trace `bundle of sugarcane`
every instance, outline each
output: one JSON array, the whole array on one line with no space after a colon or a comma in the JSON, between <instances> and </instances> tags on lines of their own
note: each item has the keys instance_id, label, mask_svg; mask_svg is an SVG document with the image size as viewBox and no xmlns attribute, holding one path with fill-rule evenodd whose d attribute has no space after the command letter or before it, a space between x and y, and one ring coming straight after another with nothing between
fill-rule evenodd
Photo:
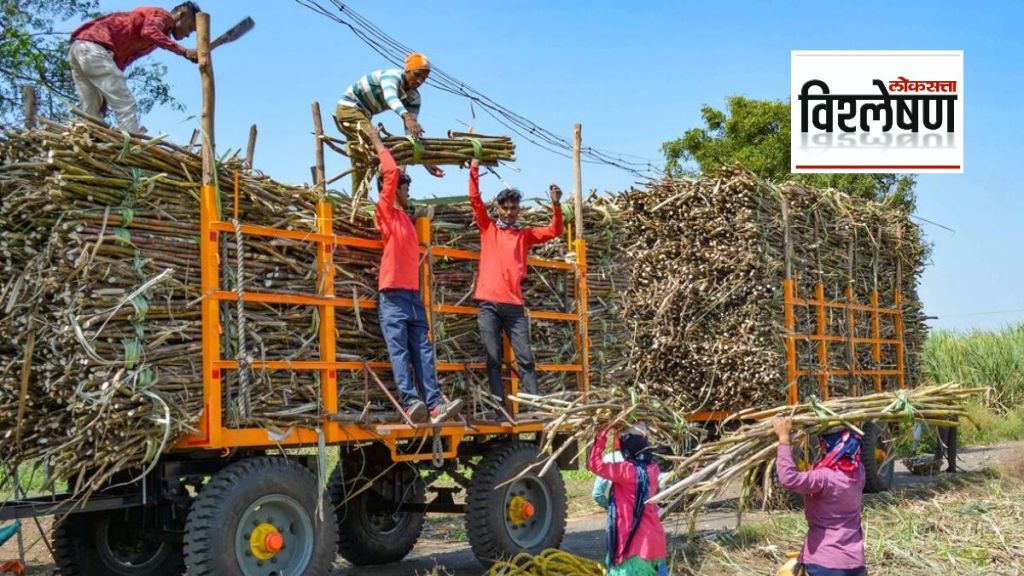
<instances>
[{"instance_id":1,"label":"bundle of sugarcane","mask_svg":"<svg viewBox=\"0 0 1024 576\"><path fill-rule=\"evenodd\" d=\"M623 427L642 422L648 430L652 445L671 453L680 454L698 437L699 430L685 419L685 414L677 410L670 400L663 400L646 387L609 386L592 389L589 394L536 395L521 393L511 396L520 403L521 408L545 415L546 422L541 441L541 451L551 455L537 466L543 466L541 474L567 449L580 446L589 446L596 432L610 425L622 423ZM560 445L555 447L556 439Z\"/></svg>"},{"instance_id":2,"label":"bundle of sugarcane","mask_svg":"<svg viewBox=\"0 0 1024 576\"><path fill-rule=\"evenodd\" d=\"M197 201L201 163L189 150L158 140L140 140L89 122L65 126L44 121L41 129L6 133L0 144L4 163L0 170L5 278L1 290L4 306L0 327L15 338L0 350L0 459L7 463L48 460L53 479L69 479L75 492L102 485L119 472L141 469L178 437L193 430L202 410L201 343ZM317 354L316 339L307 337L317 322L311 309L247 303L243 309L250 325L251 356L311 358ZM315 197L261 176L240 173L239 218L245 222L313 230ZM243 281L252 287L315 292L314 254L305 246L270 241L247 241ZM295 386L253 386L240 405L241 390L225 386L226 406L236 419L271 426L294 422L291 411L319 400L315 385ZM225 357L237 356L236 307L224 307ZM230 290L238 286L237 268L225 265L222 286ZM232 263L238 247L230 240L222 242L222 258ZM232 195L222 193L222 211L231 214ZM229 159L220 169L231 174L239 167Z\"/></svg>"},{"instance_id":3,"label":"bundle of sugarcane","mask_svg":"<svg viewBox=\"0 0 1024 576\"><path fill-rule=\"evenodd\" d=\"M548 549L536 555L523 552L508 560L503 560L493 564L485 576L604 576L607 572L603 564L580 557L558 549Z\"/></svg>"},{"instance_id":4,"label":"bundle of sugarcane","mask_svg":"<svg viewBox=\"0 0 1024 576\"><path fill-rule=\"evenodd\" d=\"M860 371L894 370L899 363L897 346L883 345L877 350L853 338L894 341L898 327L895 315L882 313L878 321L855 304L869 304L877 293L880 304L894 308L897 288L901 294L907 382L918 380L920 347L927 333L915 288L928 254L919 229L903 210L828 190L812 190L792 182L776 186L740 169L730 169L693 180L666 180L630 191L619 197L622 247L630 263L628 296L622 300L633 338L632 363L639 380L658 386L690 410L733 410L781 403L785 396L786 372L783 282L788 277L794 281L799 297L812 300L818 283L826 300L840 302L819 318L813 306L796 306L793 332L814 335L823 321L824 332L840 340L828 345L824 365L815 340L803 338L796 342L797 363L805 372L797 379L801 398L818 391L818 375L827 373L832 394L848 394L858 389L895 388L898 380L890 375L843 376L836 373L853 367ZM844 307L849 289L854 307Z\"/></svg>"},{"instance_id":5,"label":"bundle of sugarcane","mask_svg":"<svg viewBox=\"0 0 1024 576\"><path fill-rule=\"evenodd\" d=\"M447 138L420 138L387 136L382 141L389 150L398 165L422 164L427 165L462 165L477 157L484 165L494 165L500 162L515 162L515 145L509 137L483 135L449 131ZM360 138L351 138L346 141L328 139L335 150L349 156L354 168L365 169L376 167L378 160L371 143ZM340 147L341 143L347 144L347 151Z\"/></svg>"},{"instance_id":6,"label":"bundle of sugarcane","mask_svg":"<svg viewBox=\"0 0 1024 576\"><path fill-rule=\"evenodd\" d=\"M796 443L842 425L857 429L857 425L867 421L886 422L920 422L940 426L957 426L971 420L964 402L984 389L963 389L951 384L927 386L905 391L885 392L857 397L838 398L822 402L815 401L761 411L747 410L734 415L737 420L757 420L752 424L748 424L714 442L705 443L689 456L673 457L673 468L662 490L649 501L666 503L669 510L684 508L691 512L720 495L731 483L742 481L746 495L755 484L762 483L766 495L771 492L771 483L778 441L771 422L772 416L783 416L792 419L791 441Z\"/></svg>"},{"instance_id":7,"label":"bundle of sugarcane","mask_svg":"<svg viewBox=\"0 0 1024 576\"><path fill-rule=\"evenodd\" d=\"M44 121L40 130L7 130L0 139L0 251L3 268L1 329L12 337L0 344L0 459L6 464L48 461L52 479L69 479L76 493L105 484L118 473L143 471L163 449L194 429L203 409L198 201L201 161L193 151L164 141L135 139L91 122L62 125ZM319 421L323 402L316 371L224 370L222 402L227 426L257 426L282 430ZM240 308L232 302L221 307L221 358L244 360L310 360L320 358L317 312L313 307L247 302ZM240 246L231 232L220 234L221 289L312 295L320 290L311 243L246 235ZM236 208L230 182L238 176L237 216L241 223L315 232L316 193L243 171L233 157L219 162L221 220L234 221ZM387 360L374 308L336 308L338 360ZM375 297L380 254L374 249L340 246L334 252L336 295L366 299ZM441 353L454 361L482 361L473 318L453 315L435 321ZM358 413L367 410L394 411L385 394L362 372L339 375L341 407ZM371 202L330 192L331 201L356 208L351 214L336 212L334 231L342 235L378 240ZM527 297L556 310L572 310L572 278L539 278L553 271L534 269ZM538 322L538 356L547 362L574 362L571 332ZM446 377L448 395L465 394L481 388L481 370ZM548 392L575 389L575 375L545 375L541 384ZM472 273L437 278L454 293L471 289ZM465 225L469 210L465 203L435 218L440 229L448 216ZM457 236L447 245L478 250L478 241L470 234ZM377 370L379 377L391 388L390 370ZM550 218L527 209L524 220Z\"/></svg>"}]
</instances>

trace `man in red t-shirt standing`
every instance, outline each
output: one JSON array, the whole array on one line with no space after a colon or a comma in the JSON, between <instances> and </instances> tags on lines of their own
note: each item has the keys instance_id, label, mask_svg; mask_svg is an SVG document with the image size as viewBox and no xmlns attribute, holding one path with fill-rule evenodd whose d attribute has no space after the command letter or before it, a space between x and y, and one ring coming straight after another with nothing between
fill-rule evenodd
<instances>
[{"instance_id":1,"label":"man in red t-shirt standing","mask_svg":"<svg viewBox=\"0 0 1024 576\"><path fill-rule=\"evenodd\" d=\"M526 275L528 252L532 246L558 237L563 232L563 219L560 202L562 192L557 185L552 184L549 189L553 215L551 223L544 227L520 228L517 224L522 194L516 189L504 189L495 199L497 219L492 219L479 193L479 161L475 159L470 164L469 195L475 219L481 234L481 255L474 297L479 301L478 316L481 340L485 351L488 379L491 393L505 400L501 371L502 353L502 333L507 333L513 350L522 391L537 394L537 379L530 339L529 321L525 310L521 284Z\"/></svg>"},{"instance_id":2,"label":"man in red t-shirt standing","mask_svg":"<svg viewBox=\"0 0 1024 576\"><path fill-rule=\"evenodd\" d=\"M195 32L195 14L201 10L194 2L184 2L169 12L161 8L143 7L127 12L116 12L85 23L72 33L69 60L73 78L80 97L82 110L92 116L103 118L108 105L113 110L118 128L133 133L146 132L139 124L137 104L127 85L124 70L134 61L160 47L193 61L198 62L196 51L182 46L171 39L169 35L180 41Z\"/></svg>"},{"instance_id":3,"label":"man in red t-shirt standing","mask_svg":"<svg viewBox=\"0 0 1024 576\"><path fill-rule=\"evenodd\" d=\"M406 210L408 206L410 177L401 173L389 151L383 144L375 130L371 129L366 132L380 159L381 176L378 180L379 199L376 205L376 227L381 234L384 246L380 264L378 286L378 311L380 327L387 347L402 409L413 423L423 423L429 418L435 424L459 412L463 401L445 402L438 386L433 346L429 340L429 326L424 305L419 290L420 269L419 264L419 239L412 221Z\"/></svg>"}]
</instances>

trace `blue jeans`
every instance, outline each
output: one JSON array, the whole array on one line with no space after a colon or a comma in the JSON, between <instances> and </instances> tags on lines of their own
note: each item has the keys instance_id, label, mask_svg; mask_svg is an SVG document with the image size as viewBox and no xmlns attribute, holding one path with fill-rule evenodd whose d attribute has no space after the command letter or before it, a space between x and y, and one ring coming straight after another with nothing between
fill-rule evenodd
<instances>
[{"instance_id":1,"label":"blue jeans","mask_svg":"<svg viewBox=\"0 0 1024 576\"><path fill-rule=\"evenodd\" d=\"M405 408L419 398L431 409L443 402L436 378L434 351L428 337L429 328L424 307L418 291L408 290L385 290L378 293L379 322L392 365L392 369L399 395L399 402Z\"/></svg>"}]
</instances>

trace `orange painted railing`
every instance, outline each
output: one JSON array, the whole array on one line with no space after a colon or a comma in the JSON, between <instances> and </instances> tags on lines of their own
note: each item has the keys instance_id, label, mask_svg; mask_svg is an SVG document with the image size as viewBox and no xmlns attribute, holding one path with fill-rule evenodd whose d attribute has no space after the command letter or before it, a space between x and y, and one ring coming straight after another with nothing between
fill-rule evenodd
<instances>
[{"instance_id":1,"label":"orange painted railing","mask_svg":"<svg viewBox=\"0 0 1024 576\"><path fill-rule=\"evenodd\" d=\"M824 286L818 282L814 288L814 299L799 298L795 281L788 279L783 281L783 292L787 389L787 397L790 404L799 402L798 379L802 377L813 377L817 381L819 397L827 400L831 394L830 379L837 376L850 378L854 396L860 394L858 382L859 377L871 377L874 391L883 391L883 378L895 378L898 388L903 389L906 384L904 352L902 297L897 289L894 294L894 305L890 307L880 306L878 291L871 292L871 303L866 305L855 302L852 288L846 288L844 300L826 301L824 293ZM806 341L815 343L818 367L814 369L799 367L796 351L796 341ZM813 308L816 320L814 333L798 333L795 328L796 306ZM828 308L846 310L845 328L847 335L828 334L826 316ZM844 344L848 347L849 364L844 368L829 367L829 345ZM871 337L856 337L856 312L870 314ZM871 357L876 368L862 369L857 366L857 348L862 345L871 345ZM880 369L883 346L894 347L896 360L896 369ZM891 316L896 337L887 339L881 337L882 316Z\"/></svg>"},{"instance_id":2,"label":"orange painted railing","mask_svg":"<svg viewBox=\"0 0 1024 576\"><path fill-rule=\"evenodd\" d=\"M538 421L523 424L497 423L474 424L472 428L460 424L417 428L400 423L369 425L331 419L338 414L338 370L390 369L389 362L337 361L334 308L376 308L376 300L339 297L334 294L334 252L337 245L382 250L381 241L334 235L332 206L328 201L319 202L316 209L317 232L309 232L243 224L238 227L243 236L287 239L315 244L319 281L317 294L282 294L263 292L243 292L242 297L247 302L317 306L319 313L319 336L321 359L302 361L269 360L250 362L250 368L260 370L319 371L324 416L318 429L297 427L284 438L271 438L267 430L260 428L228 428L223 423L222 388L224 371L238 370L238 361L221 358L220 302L238 301L239 293L221 288L219 281L221 270L219 234L236 232L233 223L220 220L215 186L203 186L200 199L200 243L202 310L203 411L197 432L177 442L175 449L217 449L241 447L315 445L321 438L328 443L374 440L384 441L397 459L426 459L421 455L398 455L396 442L440 433L445 439L443 454L445 458L454 457L461 438L471 434L538 432L544 425ZM576 251L576 262L567 262L529 258L528 263L533 266L576 272L575 302L577 313L529 310L530 318L574 322L579 362L571 364L543 364L537 366L538 371L576 373L580 392L589 391L589 340L587 333L586 243L580 238L570 244ZM416 226L423 252L428 255L421 268L421 292L428 314L476 314L476 307L434 304L430 287L431 259L440 258L478 260L480 253L432 246L430 219L422 217L417 219ZM437 362L437 370L444 372L484 368L483 362L465 363ZM518 392L518 381L513 370L509 392ZM506 358L511 360L511 351L506 342ZM238 186L236 178L236 218Z\"/></svg>"}]
</instances>

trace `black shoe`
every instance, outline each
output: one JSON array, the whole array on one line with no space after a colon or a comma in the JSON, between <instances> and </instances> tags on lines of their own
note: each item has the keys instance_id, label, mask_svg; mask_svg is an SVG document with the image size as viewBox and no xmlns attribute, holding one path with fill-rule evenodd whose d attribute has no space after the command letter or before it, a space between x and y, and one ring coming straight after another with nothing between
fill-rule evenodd
<instances>
[{"instance_id":1,"label":"black shoe","mask_svg":"<svg viewBox=\"0 0 1024 576\"><path fill-rule=\"evenodd\" d=\"M440 404L432 409L430 411L430 419L433 424L436 424L457 415L461 410L463 403L462 399L457 399L450 402Z\"/></svg>"},{"instance_id":2,"label":"black shoe","mask_svg":"<svg viewBox=\"0 0 1024 576\"><path fill-rule=\"evenodd\" d=\"M427 407L423 402L417 399L411 402L405 409L405 415L415 424L427 422L430 417Z\"/></svg>"}]
</instances>

